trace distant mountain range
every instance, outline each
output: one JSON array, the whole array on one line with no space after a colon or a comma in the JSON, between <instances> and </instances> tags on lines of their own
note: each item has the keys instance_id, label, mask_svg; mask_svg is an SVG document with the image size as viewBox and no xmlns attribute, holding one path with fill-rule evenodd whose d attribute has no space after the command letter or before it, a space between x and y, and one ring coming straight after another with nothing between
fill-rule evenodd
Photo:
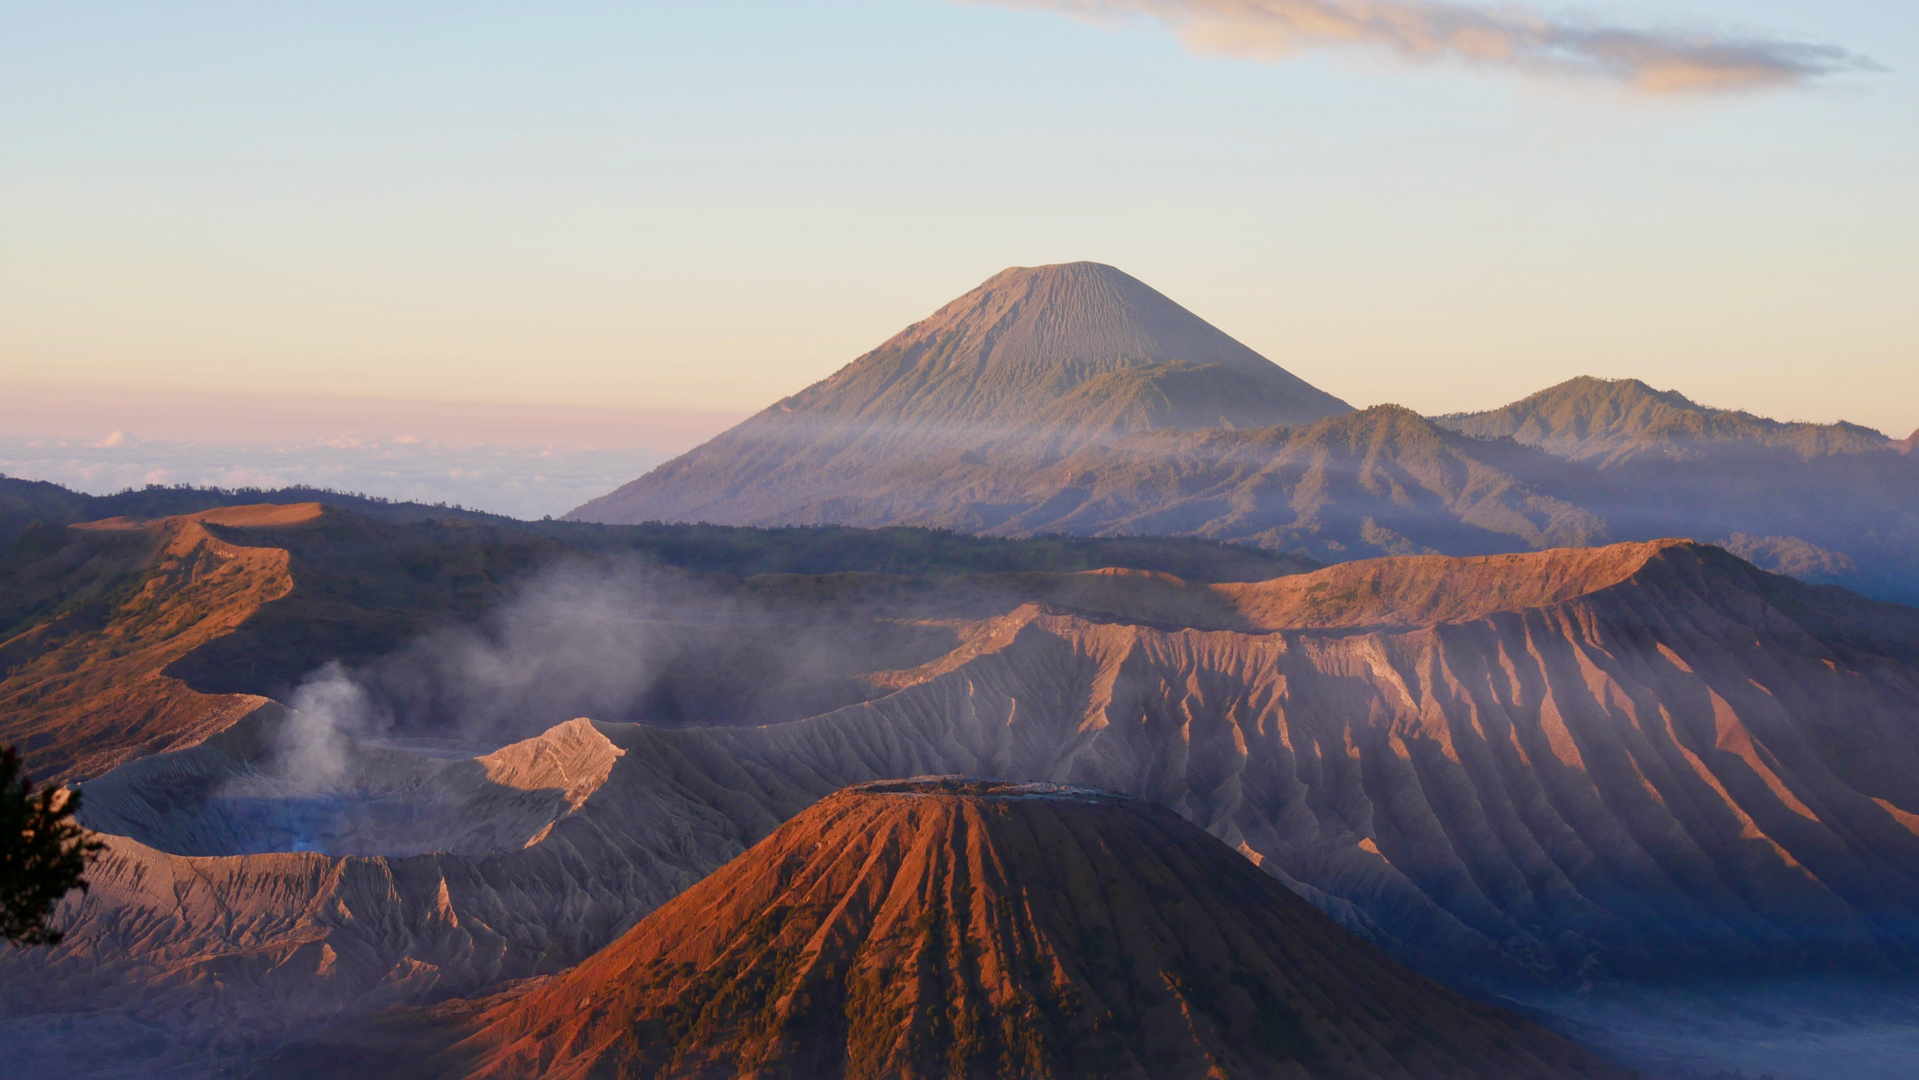
<instances>
[{"instance_id":1,"label":"distant mountain range","mask_svg":"<svg viewBox=\"0 0 1919 1080\"><path fill-rule=\"evenodd\" d=\"M1755 451L1778 451L1802 460L1904 448L1877 431L1852 424L1782 423L1740 411L1715 409L1698 405L1677 392L1657 390L1635 379L1607 380L1581 376L1497 410L1438 417L1444 426L1481 438L1506 437L1571 460L1616 467L1636 462L1698 460L1736 446Z\"/></svg>"},{"instance_id":2,"label":"distant mountain range","mask_svg":"<svg viewBox=\"0 0 1919 1080\"><path fill-rule=\"evenodd\" d=\"M1811 580L1844 584L1867 594L1910 602L1919 601L1919 462L1912 439L1896 441L1858 424L1782 423L1743 412L1699 406L1676 392L1656 390L1636 380L1578 378L1491 412L1440 417L1436 423L1479 438L1509 438L1590 468L1606 483L1583 505L1606 520L1611 536L1628 538L1683 534L1714 541L1770 569Z\"/></svg>"},{"instance_id":3,"label":"distant mountain range","mask_svg":"<svg viewBox=\"0 0 1919 1080\"><path fill-rule=\"evenodd\" d=\"M1430 418L1391 405L1356 411L1271 363L1133 278L1096 263L1008 269L828 378L568 516L585 522L702 521L730 524L927 525L995 535L1182 535L1241 542L1333 560L1411 553L1478 554L1678 536L1719 543L1768 568L1894 600L1919 601L1919 457L1913 443L1855 425L1788 423L1703 406L1635 380L1574 379L1497 410Z\"/></svg>"}]
</instances>

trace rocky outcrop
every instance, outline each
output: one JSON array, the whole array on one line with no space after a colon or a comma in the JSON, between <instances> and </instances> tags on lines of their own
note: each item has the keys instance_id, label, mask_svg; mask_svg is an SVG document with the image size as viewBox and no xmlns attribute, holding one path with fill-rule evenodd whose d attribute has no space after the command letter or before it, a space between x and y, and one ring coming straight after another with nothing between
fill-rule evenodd
<instances>
[{"instance_id":1,"label":"rocky outcrop","mask_svg":"<svg viewBox=\"0 0 1919 1080\"><path fill-rule=\"evenodd\" d=\"M474 1018L474 1033L427 1064L400 1064L398 1074L451 1077L713 1076L1102 1078L1162 1076L1467 1078L1602 1077L1620 1075L1578 1047L1516 1016L1466 1001L1418 977L1349 935L1214 838L1160 807L1085 788L946 777L865 784L827 796L580 966Z\"/></svg>"},{"instance_id":2,"label":"rocky outcrop","mask_svg":"<svg viewBox=\"0 0 1919 1080\"><path fill-rule=\"evenodd\" d=\"M140 759L85 787L84 821L87 827L176 855L215 856L315 851L334 856L478 855L532 846L545 837L555 822L582 806L606 779L622 752L585 720L576 720L478 758L435 758L360 742L331 732L303 730L302 720L272 703L192 750Z\"/></svg>"}]
</instances>

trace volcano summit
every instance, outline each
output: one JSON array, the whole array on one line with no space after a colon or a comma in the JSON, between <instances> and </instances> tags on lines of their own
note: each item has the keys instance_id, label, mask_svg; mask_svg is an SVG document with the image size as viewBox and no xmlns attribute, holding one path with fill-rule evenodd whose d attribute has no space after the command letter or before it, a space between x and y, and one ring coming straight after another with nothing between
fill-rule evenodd
<instances>
[{"instance_id":1,"label":"volcano summit","mask_svg":"<svg viewBox=\"0 0 1919 1080\"><path fill-rule=\"evenodd\" d=\"M1595 1078L1619 1075L1577 1046L1511 1014L1469 1002L1422 979L1350 935L1239 854L1167 809L1090 788L925 776L859 785L825 798L575 969L480 1015L475 1033L439 1057L443 1077L863 1077L1086 1077Z\"/></svg>"},{"instance_id":2,"label":"volcano summit","mask_svg":"<svg viewBox=\"0 0 1919 1080\"><path fill-rule=\"evenodd\" d=\"M720 524L860 524L945 522L944 503L1018 503L1031 473L1103 439L1158 430L1243 429L1302 423L1352 411L1350 406L1284 370L1141 282L1108 265L1080 262L1003 271L837 372L646 475L573 511L568 518L591 521L702 520Z\"/></svg>"}]
</instances>

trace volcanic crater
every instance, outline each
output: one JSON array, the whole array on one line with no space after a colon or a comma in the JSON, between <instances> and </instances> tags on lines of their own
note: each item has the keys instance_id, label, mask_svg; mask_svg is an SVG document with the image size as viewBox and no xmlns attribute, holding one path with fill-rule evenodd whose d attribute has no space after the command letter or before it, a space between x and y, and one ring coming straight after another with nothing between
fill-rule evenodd
<instances>
[{"instance_id":1,"label":"volcanic crater","mask_svg":"<svg viewBox=\"0 0 1919 1080\"><path fill-rule=\"evenodd\" d=\"M407 856L430 853L473 855L530 847L547 837L554 823L576 810L600 787L623 752L582 719L480 756L447 756L386 747L331 731L304 732L301 717L271 706L194 749L141 759L85 786L84 818L90 826L178 856L217 856L312 852L335 856Z\"/></svg>"},{"instance_id":2,"label":"volcanic crater","mask_svg":"<svg viewBox=\"0 0 1919 1080\"><path fill-rule=\"evenodd\" d=\"M1090 787L942 776L857 784L822 799L570 972L470 1008L447 1047L407 1076L451 1078L720 1077L1198 1077L1570 1080L1621 1075L1580 1047L1516 1015L1469 1001L1421 978L1352 936L1228 846L1163 807ZM422 1039L446 1038L456 1007L417 1017Z\"/></svg>"}]
</instances>

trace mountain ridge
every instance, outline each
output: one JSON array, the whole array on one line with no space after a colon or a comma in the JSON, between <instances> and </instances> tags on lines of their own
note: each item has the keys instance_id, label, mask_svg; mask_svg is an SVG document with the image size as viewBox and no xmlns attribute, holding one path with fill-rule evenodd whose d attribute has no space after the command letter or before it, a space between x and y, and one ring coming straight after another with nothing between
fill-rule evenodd
<instances>
[{"instance_id":1,"label":"mountain ridge","mask_svg":"<svg viewBox=\"0 0 1919 1080\"><path fill-rule=\"evenodd\" d=\"M1003 465L1038 466L1087 443L1132 432L1187 426L1239 428L1306 421L1351 410L1350 406L1302 381L1125 273L1097 263L1070 263L1005 270L826 378L776 403L729 431L566 516L575 521L705 520L726 524L786 524L793 505L864 494L893 475L909 489L926 490L956 464L943 458L981 455Z\"/></svg>"},{"instance_id":2,"label":"mountain ridge","mask_svg":"<svg viewBox=\"0 0 1919 1080\"><path fill-rule=\"evenodd\" d=\"M944 655L876 677L881 696L763 727L564 724L537 740L606 768L585 799L522 848L537 801L505 791L512 844L473 854L242 854L203 805L227 778L263 770L264 714L191 750L149 758L88 783L90 807L135 835L113 840L95 890L61 910L70 940L54 953L0 953L0 1051L62 1043L60 1018L87 1015L88 1047L130 1046L181 1015L180 1053L295 1015L319 1018L376 1003L415 1003L569 966L838 786L891 777L953 772L1114 789L1170 807L1350 929L1425 973L1538 1002L1542 988L1686 986L1701 978L1800 978L1825 972L1900 979L1919 966L1919 751L1909 721L1919 694L1919 611L1767 574L1711 546L1665 541L1464 559L1417 556L1338 564L1292 580L1198 585L1137 571L1064 575L1023 604L918 614L951 630ZM898 595L893 580L769 581L799 602L867 604ZM405 785L381 780L358 799Z\"/></svg>"},{"instance_id":3,"label":"mountain ridge","mask_svg":"<svg viewBox=\"0 0 1919 1080\"><path fill-rule=\"evenodd\" d=\"M1298 552L1323 562L1416 553L1468 555L1681 536L1724 545L1769 569L1902 602L1919 601L1919 461L1908 446L1857 425L1788 423L1703 406L1640 382L1581 377L1488 413L1428 418L1398 406L1380 405L1297 425L1108 431L1086 439L1047 419L1015 443L926 449L922 454L854 464L828 484L799 477L782 488L777 507L758 503L770 518L808 525L921 526L992 536L1184 536ZM700 506L740 509L721 488L693 484L716 499Z\"/></svg>"},{"instance_id":4,"label":"mountain ridge","mask_svg":"<svg viewBox=\"0 0 1919 1080\"><path fill-rule=\"evenodd\" d=\"M778 601L780 579L870 573L901 580L957 578L950 590L978 581L987 594L1040 588L1048 575L1107 566L1173 572L1193 581L1254 580L1315 567L1311 559L1191 540L1062 538L1009 540L914 529L738 529L714 526L600 526L569 523L412 518L412 506L397 520L376 520L323 503L230 505L234 493L161 489L162 508L200 508L159 518L120 517L64 525L36 519L0 549L0 743L18 743L32 774L42 780L92 776L144 754L190 745L274 696L284 698L310 671L327 662L366 663L432 625L469 622L538 573L570 560L588 561L608 572L645 565L684 579L712 580L722 590L742 589L741 578L765 578L754 590ZM141 509L149 502L72 502L73 509Z\"/></svg>"},{"instance_id":5,"label":"mountain ridge","mask_svg":"<svg viewBox=\"0 0 1919 1080\"><path fill-rule=\"evenodd\" d=\"M1605 521L1581 506L1607 485L1583 467L1509 440L1483 440L1446 430L1407 408L1387 404L1297 425L1244 430L1156 431L1088 443L1051 464L1021 471L956 452L934 458L904 482L796 507L790 516L808 524L837 520L866 525L895 523L948 528L987 535L1189 536L1301 553L1325 561L1414 553L1468 555L1604 542L1612 537Z\"/></svg>"},{"instance_id":6,"label":"mountain ridge","mask_svg":"<svg viewBox=\"0 0 1919 1080\"><path fill-rule=\"evenodd\" d=\"M1439 424L1477 437L1509 437L1573 461L1594 461L1604 469L1642 456L1673 457L1693 452L1694 444L1741 443L1789 449L1804 459L1882 449L1895 444L1881 432L1845 421L1829 424L1776 421L1742 411L1701 406L1676 391L1660 391L1637 379L1602 379L1581 375L1497 409L1435 417Z\"/></svg>"},{"instance_id":7,"label":"mountain ridge","mask_svg":"<svg viewBox=\"0 0 1919 1080\"><path fill-rule=\"evenodd\" d=\"M1674 392L1654 390L1640 381L1581 377L1559 384L1500 409L1438 418L1437 423L1479 438L1510 438L1593 470L1596 483L1584 507L1607 522L1611 536L1623 539L1680 533L1727 544L1771 568L1905 602L1919 602L1919 460L1907 445L1861 425L1779 422L1739 411L1701 406Z\"/></svg>"}]
</instances>

